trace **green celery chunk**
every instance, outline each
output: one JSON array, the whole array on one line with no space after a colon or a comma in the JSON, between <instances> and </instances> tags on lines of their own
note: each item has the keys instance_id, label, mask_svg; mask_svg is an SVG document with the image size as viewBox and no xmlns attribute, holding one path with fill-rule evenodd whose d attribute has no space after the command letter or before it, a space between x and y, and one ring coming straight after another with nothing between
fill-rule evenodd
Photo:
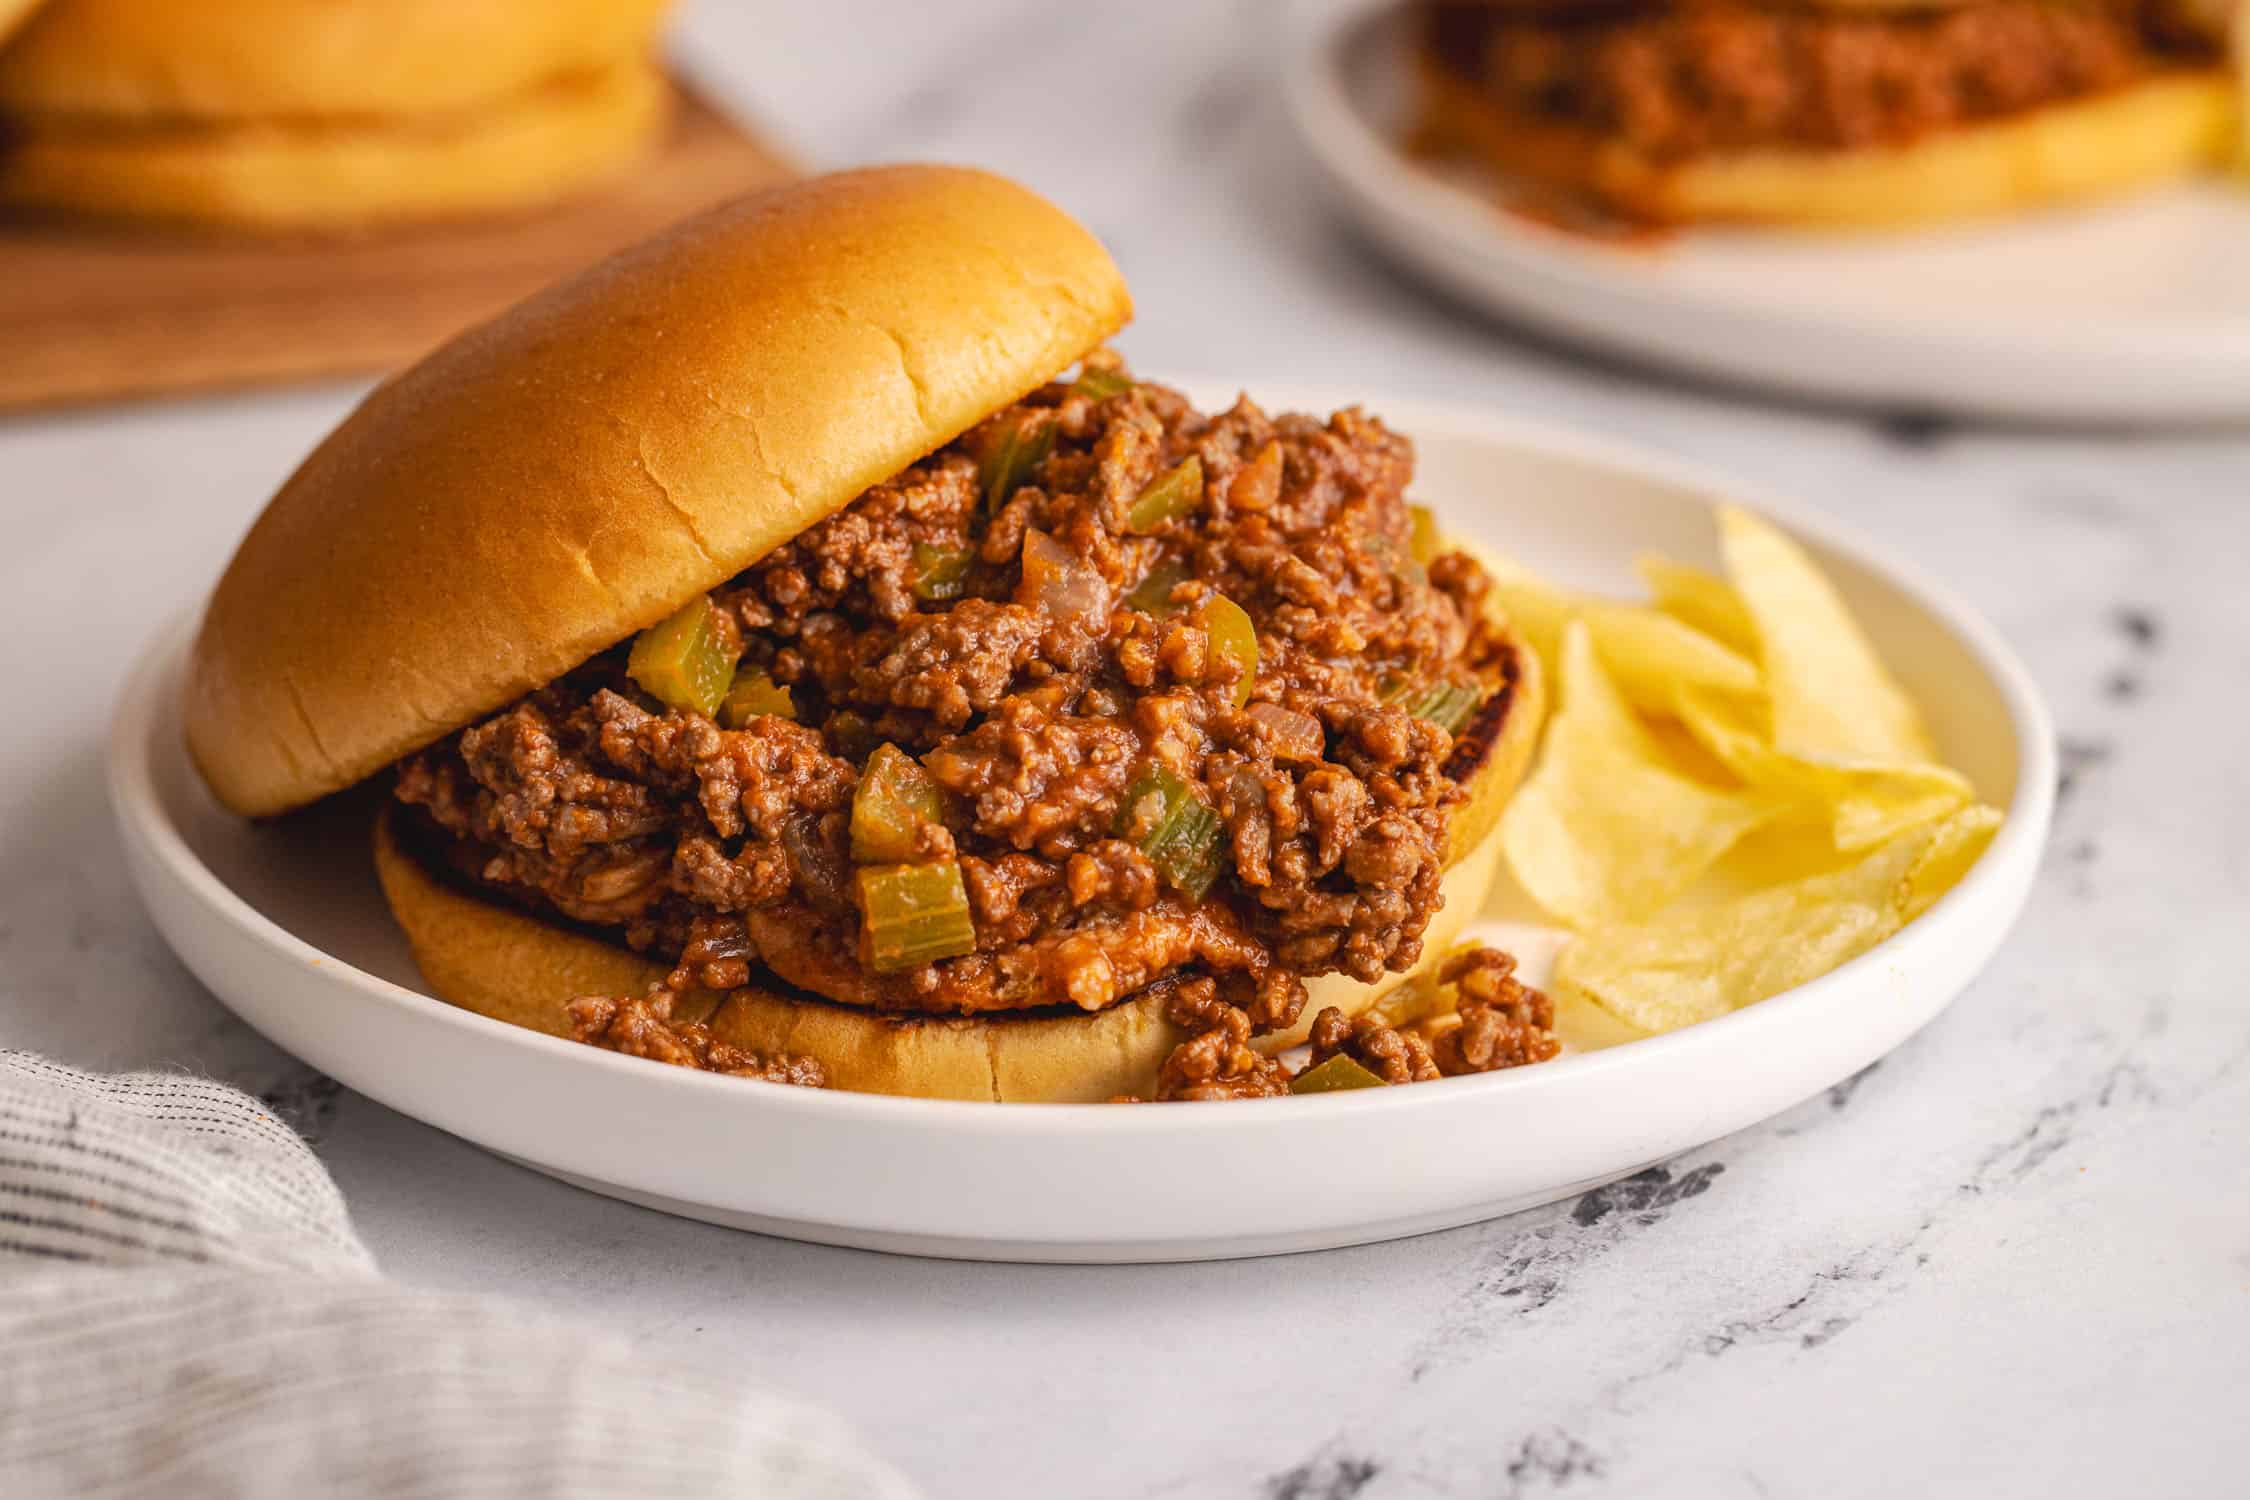
<instances>
[{"instance_id":1,"label":"green celery chunk","mask_svg":"<svg viewBox=\"0 0 2250 1500\"><path fill-rule=\"evenodd\" d=\"M1169 521L1188 514L1200 505L1203 493L1203 468L1199 457L1193 455L1150 481L1128 509L1127 526L1129 531L1142 534L1153 532Z\"/></svg>"},{"instance_id":2,"label":"green celery chunk","mask_svg":"<svg viewBox=\"0 0 2250 1500\"><path fill-rule=\"evenodd\" d=\"M1296 1076L1290 1083L1290 1094L1303 1095L1386 1086L1382 1078L1348 1055L1340 1053Z\"/></svg>"},{"instance_id":3,"label":"green celery chunk","mask_svg":"<svg viewBox=\"0 0 2250 1500\"><path fill-rule=\"evenodd\" d=\"M902 972L941 959L963 955L975 950L976 936L959 862L948 859L920 864L899 864L861 867L854 876L863 916L862 959L874 973Z\"/></svg>"},{"instance_id":4,"label":"green celery chunk","mask_svg":"<svg viewBox=\"0 0 2250 1500\"><path fill-rule=\"evenodd\" d=\"M1168 769L1151 761L1128 787L1117 816L1115 832L1141 850L1165 881L1192 900L1201 900L1220 871L1221 819L1190 784Z\"/></svg>"},{"instance_id":5,"label":"green celery chunk","mask_svg":"<svg viewBox=\"0 0 2250 1500\"><path fill-rule=\"evenodd\" d=\"M1436 724L1457 734L1486 696L1483 689L1475 685L1440 681L1418 688L1411 679L1400 673L1384 679L1379 690L1380 701L1404 708L1414 716Z\"/></svg>"},{"instance_id":6,"label":"green celery chunk","mask_svg":"<svg viewBox=\"0 0 2250 1500\"><path fill-rule=\"evenodd\" d=\"M1016 489L1027 482L1033 470L1051 454L1056 440L1056 420L1052 411L1032 410L1018 413L991 437L979 471L988 509L996 512Z\"/></svg>"},{"instance_id":7,"label":"green celery chunk","mask_svg":"<svg viewBox=\"0 0 2250 1500\"><path fill-rule=\"evenodd\" d=\"M1438 682L1409 703L1409 710L1417 717L1436 724L1453 734L1460 731L1483 699L1484 693L1476 686Z\"/></svg>"},{"instance_id":8,"label":"green celery chunk","mask_svg":"<svg viewBox=\"0 0 2250 1500\"><path fill-rule=\"evenodd\" d=\"M823 729L833 752L855 762L865 761L880 743L870 722L860 713L847 709L832 714Z\"/></svg>"},{"instance_id":9,"label":"green celery chunk","mask_svg":"<svg viewBox=\"0 0 2250 1500\"><path fill-rule=\"evenodd\" d=\"M1207 633L1211 658L1235 663L1239 670L1233 688L1233 699L1237 707L1247 703L1253 688L1259 663L1259 649L1254 627L1248 615L1239 605L1219 594L1212 594L1198 608L1195 618Z\"/></svg>"},{"instance_id":10,"label":"green celery chunk","mask_svg":"<svg viewBox=\"0 0 2250 1500\"><path fill-rule=\"evenodd\" d=\"M1070 388L1071 392L1098 401L1121 393L1131 388L1132 380L1121 370L1098 365L1089 365L1083 369Z\"/></svg>"},{"instance_id":11,"label":"green celery chunk","mask_svg":"<svg viewBox=\"0 0 2250 1500\"><path fill-rule=\"evenodd\" d=\"M672 615L638 634L628 656L627 674L641 688L669 708L712 716L718 711L732 683L740 649L729 645L729 635L707 597L699 595Z\"/></svg>"},{"instance_id":12,"label":"green celery chunk","mask_svg":"<svg viewBox=\"0 0 2250 1500\"><path fill-rule=\"evenodd\" d=\"M1171 595L1177 586L1189 578L1189 570L1183 562L1167 560L1158 563L1126 597L1128 607L1154 616L1165 617L1178 614L1182 607L1172 602Z\"/></svg>"},{"instance_id":13,"label":"green celery chunk","mask_svg":"<svg viewBox=\"0 0 2250 1500\"><path fill-rule=\"evenodd\" d=\"M895 863L912 860L919 852L919 831L926 825L943 822L943 805L940 790L927 771L906 752L888 743L879 746L867 761L854 797L850 819L851 857L859 864Z\"/></svg>"},{"instance_id":14,"label":"green celery chunk","mask_svg":"<svg viewBox=\"0 0 2250 1500\"><path fill-rule=\"evenodd\" d=\"M911 590L918 599L930 602L943 602L959 598L965 591L965 580L975 559L975 551L966 547L949 547L917 542L912 548L913 578Z\"/></svg>"},{"instance_id":15,"label":"green celery chunk","mask_svg":"<svg viewBox=\"0 0 2250 1500\"><path fill-rule=\"evenodd\" d=\"M752 718L769 715L795 721L797 714L791 694L760 667L738 671L716 715L723 727L735 730L743 728Z\"/></svg>"}]
</instances>

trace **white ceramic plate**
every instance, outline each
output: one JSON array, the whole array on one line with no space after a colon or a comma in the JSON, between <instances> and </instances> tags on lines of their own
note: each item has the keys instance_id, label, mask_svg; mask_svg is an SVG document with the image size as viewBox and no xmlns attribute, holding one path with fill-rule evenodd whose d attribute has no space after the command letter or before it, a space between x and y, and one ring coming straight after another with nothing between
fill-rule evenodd
<instances>
[{"instance_id":1,"label":"white ceramic plate","mask_svg":"<svg viewBox=\"0 0 2250 1500\"><path fill-rule=\"evenodd\" d=\"M1705 229L1644 246L1607 243L1542 227L1409 162L1396 147L1408 109L1407 30L1395 1L1353 9L1297 54L1288 80L1293 119L1341 201L1379 245L1459 296L1543 332L1674 367L1808 397L2054 422L2205 422L2250 419L2250 194L2214 181L2175 186L2091 207L2008 222L1869 238Z\"/></svg>"},{"instance_id":2,"label":"white ceramic plate","mask_svg":"<svg viewBox=\"0 0 2250 1500\"><path fill-rule=\"evenodd\" d=\"M633 1060L504 1025L428 998L382 903L367 855L365 796L276 826L252 827L215 807L183 756L177 710L183 632L174 627L132 681L115 720L108 773L131 870L158 926L189 967L243 1018L283 1047L383 1104L593 1190L716 1222L814 1240L944 1256L1071 1261L1138 1261L1246 1255L1369 1242L1479 1220L1574 1193L1758 1121L1864 1068L1933 1017L1986 963L2022 906L2046 836L2056 764L2048 719L2023 668L1973 612L1803 509L1760 503L1819 553L1889 659L1926 707L1945 752L2009 820L1964 882L1897 938L1818 981L1705 1025L1602 1049L1600 1028L1573 1017L1571 1054L1514 1072L1349 1095L1199 1107L1019 1106L920 1101L764 1086ZM1373 402L1419 444L1419 495L1455 527L1568 581L1626 592L1638 549L1715 563L1711 507L1731 491L1712 481L1470 410ZM1490 914L1536 975L1552 943L1504 909ZM1275 406L1327 411L1342 397L1260 389Z\"/></svg>"}]
</instances>

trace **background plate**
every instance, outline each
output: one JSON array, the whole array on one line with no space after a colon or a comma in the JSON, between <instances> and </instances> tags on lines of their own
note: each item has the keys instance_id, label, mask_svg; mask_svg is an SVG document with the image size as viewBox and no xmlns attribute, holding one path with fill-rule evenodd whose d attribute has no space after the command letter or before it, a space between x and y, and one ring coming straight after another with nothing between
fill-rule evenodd
<instances>
[{"instance_id":1,"label":"background plate","mask_svg":"<svg viewBox=\"0 0 2250 1500\"><path fill-rule=\"evenodd\" d=\"M1609 243L1540 226L1410 163L1397 148L1408 112L1407 26L1396 4L1354 8L1295 56L1288 84L1294 121L1339 198L1369 235L1403 262L1468 300L1538 330L1662 364L1800 396L2052 422L2208 422L2250 420L2250 193L2217 181L2181 184L2086 208L2006 222L1866 237L1702 229L1647 244Z\"/></svg>"},{"instance_id":2,"label":"background plate","mask_svg":"<svg viewBox=\"0 0 2250 1500\"><path fill-rule=\"evenodd\" d=\"M501 1024L428 998L376 889L366 843L370 797L346 797L279 824L251 826L217 809L185 760L178 727L182 629L168 629L127 690L113 727L108 773L130 868L157 925L191 970L248 1023L316 1067L394 1109L585 1187L696 1218L836 1244L970 1258L1127 1262L1246 1255L1359 1243L1469 1222L1568 1195L1763 1119L1864 1068L1937 1014L1987 962L2022 906L2047 833L2055 771L2051 728L2025 672L1984 623L1930 584L1798 508L1754 501L1814 548L1926 711L1943 749L2010 818L1970 876L1902 934L1819 981L1683 1032L1603 1048L1599 1029L1576 1017L1570 1055L1516 1072L1355 1094L1195 1108L967 1104L765 1087L624 1058ZM1711 506L1741 492L1687 472L1464 409L1368 401L1418 442L1418 494L1450 526L1574 584L1633 591L1632 554L1645 548L1715 564ZM1489 917L1537 975L1551 945L1505 897ZM1331 409L1349 397L1258 387L1272 408ZM1193 386L1198 401L1223 407L1231 387Z\"/></svg>"}]
</instances>

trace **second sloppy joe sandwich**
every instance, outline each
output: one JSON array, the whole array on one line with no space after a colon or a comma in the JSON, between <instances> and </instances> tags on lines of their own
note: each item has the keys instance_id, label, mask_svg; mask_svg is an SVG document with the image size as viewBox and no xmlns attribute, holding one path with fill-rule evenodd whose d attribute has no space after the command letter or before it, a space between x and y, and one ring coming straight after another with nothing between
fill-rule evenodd
<instances>
[{"instance_id":1,"label":"second sloppy joe sandwich","mask_svg":"<svg viewBox=\"0 0 2250 1500\"><path fill-rule=\"evenodd\" d=\"M2195 2L2138 0L1418 0L1421 145L1480 161L1509 182L1636 221L1662 225L1725 222L1839 229L1897 228L2035 210L2108 196L2220 166L2231 155L2239 107L2220 35L2194 17Z\"/></svg>"},{"instance_id":2,"label":"second sloppy joe sandwich","mask_svg":"<svg viewBox=\"0 0 2250 1500\"><path fill-rule=\"evenodd\" d=\"M1321 1025L1322 1052L1381 1053L1350 1021L1404 978L1432 971L1495 877L1494 825L1528 758L1542 712L1536 664L1489 602L1486 576L1406 500L1413 448L1369 414L1269 415L1246 399L1215 415L1131 374L1102 344L1130 315L1126 288L1100 244L1054 206L1000 178L952 168L887 168L810 180L733 203L594 268L451 342L377 390L299 467L252 528L215 592L194 648L185 717L192 756L223 803L253 817L283 813L380 774L394 787L375 839L383 888L433 989L468 1009L639 1055L781 1081L940 1097L1036 1101L1271 1092L1289 1076L1260 1062ZM1489 960L1447 969L1491 1007L1525 995Z\"/></svg>"}]
</instances>

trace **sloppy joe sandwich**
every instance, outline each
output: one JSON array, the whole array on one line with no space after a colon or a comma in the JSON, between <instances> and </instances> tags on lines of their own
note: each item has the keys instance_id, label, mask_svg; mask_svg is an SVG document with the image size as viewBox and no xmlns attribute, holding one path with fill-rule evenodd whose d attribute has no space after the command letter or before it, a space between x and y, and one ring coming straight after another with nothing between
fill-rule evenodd
<instances>
[{"instance_id":1,"label":"sloppy joe sandwich","mask_svg":"<svg viewBox=\"0 0 2250 1500\"><path fill-rule=\"evenodd\" d=\"M2221 164L2229 153L2237 100L2220 44L2171 7L2134 0L1422 0L1420 145L1465 154L1531 191L1654 224L1717 221L1877 229L2004 213L2097 197Z\"/></svg>"},{"instance_id":2,"label":"sloppy joe sandwich","mask_svg":"<svg viewBox=\"0 0 2250 1500\"><path fill-rule=\"evenodd\" d=\"M810 180L734 202L612 259L461 336L376 390L290 477L243 542L212 597L193 648L185 711L190 752L220 801L244 815L278 815L378 775L392 788L375 840L381 884L431 987L457 1005L621 1051L776 1081L989 1101L1279 1093L1293 1077L1273 1056L1310 1036L1331 1083L1434 1077L1550 1056L1543 999L1513 982L1503 956L1447 951L1495 877L1498 817L1531 752L1543 708L1539 666L1500 614L1485 571L1407 500L1414 450L1373 414L1271 415L1245 397L1217 413L1133 374L1106 346L1131 304L1103 247L1053 205L998 177L953 168L884 168ZM1433 1046L1359 1015L1406 980L1456 989L1465 1024Z\"/></svg>"}]
</instances>

